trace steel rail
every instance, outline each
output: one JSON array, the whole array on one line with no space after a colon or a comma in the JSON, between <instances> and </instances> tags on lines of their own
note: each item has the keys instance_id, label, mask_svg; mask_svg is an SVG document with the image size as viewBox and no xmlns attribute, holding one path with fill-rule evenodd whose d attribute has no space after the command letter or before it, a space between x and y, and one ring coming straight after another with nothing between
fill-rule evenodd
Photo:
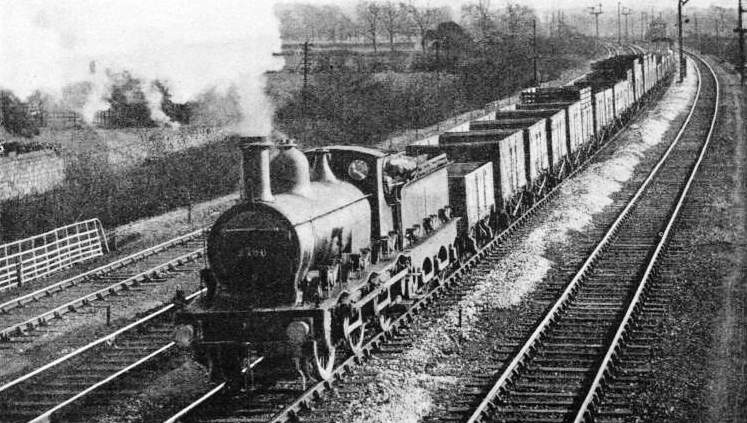
<instances>
[{"instance_id":1,"label":"steel rail","mask_svg":"<svg viewBox=\"0 0 747 423\"><path fill-rule=\"evenodd\" d=\"M48 319L57 318L68 312L73 311L78 307L85 306L93 301L100 300L119 291L128 289L131 286L148 279L169 268L189 262L201 257L205 252L200 248L139 273L126 279L89 293L21 322L10 325L0 330L0 340L4 340L9 338L14 334L20 334L37 326L46 323Z\"/></svg>"},{"instance_id":2,"label":"steel rail","mask_svg":"<svg viewBox=\"0 0 747 423\"><path fill-rule=\"evenodd\" d=\"M633 314L638 308L644 291L650 279L654 268L662 251L668 240L681 208L685 201L691 186L709 146L718 116L718 111L720 100L720 87L716 73L707 61L691 52L687 52L693 57L705 64L715 81L716 96L712 120L703 146L677 202L674 210L659 241L628 308L612 341L610 346L601 363L589 390L576 415L574 423L582 423L592 416L594 403L600 400L605 378L611 370L612 361L622 347L621 342L629 327ZM702 77L699 67L695 66L699 81Z\"/></svg>"},{"instance_id":3,"label":"steel rail","mask_svg":"<svg viewBox=\"0 0 747 423\"><path fill-rule=\"evenodd\" d=\"M50 423L52 414L58 411L95 390L107 384L122 375L159 356L174 346L175 342L172 341L164 346L129 365L119 370L76 394L51 408L35 418L29 421L29 423Z\"/></svg>"},{"instance_id":4,"label":"steel rail","mask_svg":"<svg viewBox=\"0 0 747 423\"><path fill-rule=\"evenodd\" d=\"M15 298L0 304L0 313L6 313L13 308L20 307L29 302L35 301L37 297L44 296L49 296L69 286L76 285L88 278L102 275L121 268L150 256L168 249L178 244L182 244L205 234L206 228L200 229L142 250L136 253L99 267L39 289L35 291Z\"/></svg>"},{"instance_id":5,"label":"steel rail","mask_svg":"<svg viewBox=\"0 0 747 423\"><path fill-rule=\"evenodd\" d=\"M179 419L185 416L197 407L223 390L226 386L227 382L222 382L214 387L206 393L176 413L171 417L165 420L163 423L175 423L179 421ZM259 357L246 368L242 369L242 375L255 368L264 360L264 357Z\"/></svg>"},{"instance_id":6,"label":"steel rail","mask_svg":"<svg viewBox=\"0 0 747 423\"><path fill-rule=\"evenodd\" d=\"M105 343L112 343L122 334L140 326L173 309L176 305L171 303L126 326L87 344L59 358L36 369L26 374L0 386L0 392L5 391L35 376L61 364L95 347ZM187 296L185 300L190 301L199 295L206 292L206 287Z\"/></svg>"},{"instance_id":7,"label":"steel rail","mask_svg":"<svg viewBox=\"0 0 747 423\"><path fill-rule=\"evenodd\" d=\"M536 343L544 332L554 320L563 308L573 292L578 288L580 282L584 279L606 247L611 241L645 190L654 178L674 148L679 142L693 115L701 95L701 83L698 79L698 86L695 98L685 121L678 132L675 138L642 184L611 226L603 238L589 256L558 299L539 324L478 406L466 422L471 423L482 421L484 415L489 409L494 398L504 389L506 384L514 373L519 369L520 365L529 354Z\"/></svg>"}]
</instances>

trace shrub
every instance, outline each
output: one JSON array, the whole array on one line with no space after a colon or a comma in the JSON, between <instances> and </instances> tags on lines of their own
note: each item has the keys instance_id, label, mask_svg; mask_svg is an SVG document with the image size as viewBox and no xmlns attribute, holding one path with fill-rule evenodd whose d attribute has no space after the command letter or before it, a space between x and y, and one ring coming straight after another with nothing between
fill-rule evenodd
<instances>
[{"instance_id":1,"label":"shrub","mask_svg":"<svg viewBox=\"0 0 747 423\"><path fill-rule=\"evenodd\" d=\"M0 93L0 123L9 133L23 137L30 138L39 134L38 122L29 113L29 109L26 104L22 103L14 94L8 91L2 90Z\"/></svg>"}]
</instances>

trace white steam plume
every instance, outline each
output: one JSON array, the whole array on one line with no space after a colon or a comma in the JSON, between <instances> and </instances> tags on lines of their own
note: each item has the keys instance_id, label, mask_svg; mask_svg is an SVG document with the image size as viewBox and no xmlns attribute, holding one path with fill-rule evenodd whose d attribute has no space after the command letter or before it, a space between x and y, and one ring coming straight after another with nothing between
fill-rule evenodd
<instances>
[{"instance_id":1,"label":"white steam plume","mask_svg":"<svg viewBox=\"0 0 747 423\"><path fill-rule=\"evenodd\" d=\"M97 69L94 60L89 64L90 72L88 80L90 85L90 89L86 97L85 103L80 107L76 108L81 114L86 122L93 122L96 112L108 109L109 105L106 99L109 95L110 91L109 80L106 74L99 69Z\"/></svg>"},{"instance_id":2,"label":"white steam plume","mask_svg":"<svg viewBox=\"0 0 747 423\"><path fill-rule=\"evenodd\" d=\"M63 87L74 82L91 81L93 88L84 112L91 118L100 105L95 102L108 92L106 86L95 81L108 70L115 72L126 70L141 81L145 95L154 81L161 81L167 86L173 102L180 103L196 98L204 90L215 87L222 91L233 85L239 87L245 121L240 127L243 133L254 135L266 135L271 128L272 109L264 94L263 73L281 68L283 62L271 54L280 50L279 26L273 11L273 1L219 0L67 0L63 2L48 0L0 0L0 87L11 90L23 99L38 88L58 95ZM89 71L90 61L95 61L97 72L92 75Z\"/></svg>"},{"instance_id":3,"label":"white steam plume","mask_svg":"<svg viewBox=\"0 0 747 423\"><path fill-rule=\"evenodd\" d=\"M164 98L163 93L159 90L155 84L152 83L143 88L143 93L150 111L150 118L155 122L166 126L177 127L179 126L178 122L174 122L163 110L162 106L162 102Z\"/></svg>"}]
</instances>

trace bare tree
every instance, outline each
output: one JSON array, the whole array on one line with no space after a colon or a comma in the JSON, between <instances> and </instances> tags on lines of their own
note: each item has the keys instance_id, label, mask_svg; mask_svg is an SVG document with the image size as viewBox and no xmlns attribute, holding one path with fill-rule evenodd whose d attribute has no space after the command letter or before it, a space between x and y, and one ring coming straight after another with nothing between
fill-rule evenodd
<instances>
[{"instance_id":1,"label":"bare tree","mask_svg":"<svg viewBox=\"0 0 747 423\"><path fill-rule=\"evenodd\" d=\"M381 6L381 18L382 26L388 37L390 46L390 51L394 51L394 39L398 34L402 33L407 21L407 10L400 5L398 6L391 2L387 2Z\"/></svg>"},{"instance_id":2,"label":"bare tree","mask_svg":"<svg viewBox=\"0 0 747 423\"><path fill-rule=\"evenodd\" d=\"M509 35L529 37L532 31L532 23L536 18L534 12L531 8L515 3L509 3L506 7L505 14L501 16L501 21L505 21L505 26Z\"/></svg>"},{"instance_id":3,"label":"bare tree","mask_svg":"<svg viewBox=\"0 0 747 423\"><path fill-rule=\"evenodd\" d=\"M381 22L382 9L380 5L373 1L363 1L358 4L356 10L359 22L363 30L363 33L372 41L374 52L377 52L377 37Z\"/></svg>"},{"instance_id":4,"label":"bare tree","mask_svg":"<svg viewBox=\"0 0 747 423\"><path fill-rule=\"evenodd\" d=\"M350 27L351 20L343 11L341 7L336 5L326 5L318 6L306 3L281 3L276 6L275 11L280 23L281 37L285 40L301 41L306 40L323 40L335 42L344 37L349 37L351 32Z\"/></svg>"},{"instance_id":5,"label":"bare tree","mask_svg":"<svg viewBox=\"0 0 747 423\"><path fill-rule=\"evenodd\" d=\"M438 8L421 8L417 7L411 3L408 4L400 3L400 7L408 12L408 16L412 23L416 26L418 34L420 38L421 49L425 51L425 45L424 41L426 32L440 22L447 21L451 19L450 9L446 7Z\"/></svg>"},{"instance_id":6,"label":"bare tree","mask_svg":"<svg viewBox=\"0 0 747 423\"><path fill-rule=\"evenodd\" d=\"M461 9L463 25L479 39L486 39L493 30L497 28L495 15L490 8L490 0L477 0L476 2L463 5Z\"/></svg>"}]
</instances>

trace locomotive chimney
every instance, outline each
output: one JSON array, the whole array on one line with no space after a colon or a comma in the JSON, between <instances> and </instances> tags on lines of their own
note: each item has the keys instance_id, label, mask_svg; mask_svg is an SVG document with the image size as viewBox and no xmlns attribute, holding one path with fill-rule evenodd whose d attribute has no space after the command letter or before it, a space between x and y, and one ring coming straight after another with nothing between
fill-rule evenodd
<instances>
[{"instance_id":1,"label":"locomotive chimney","mask_svg":"<svg viewBox=\"0 0 747 423\"><path fill-rule=\"evenodd\" d=\"M331 169L329 163L329 151L325 149L319 149L314 152L314 161L312 169L312 173L315 181L333 183L338 181Z\"/></svg>"},{"instance_id":2,"label":"locomotive chimney","mask_svg":"<svg viewBox=\"0 0 747 423\"><path fill-rule=\"evenodd\" d=\"M239 137L240 145L242 152L241 172L242 174L242 186L241 195L242 199L249 202L260 201L270 202L274 200L271 189L270 176L270 160L269 151L273 144L267 141L265 137Z\"/></svg>"}]
</instances>

